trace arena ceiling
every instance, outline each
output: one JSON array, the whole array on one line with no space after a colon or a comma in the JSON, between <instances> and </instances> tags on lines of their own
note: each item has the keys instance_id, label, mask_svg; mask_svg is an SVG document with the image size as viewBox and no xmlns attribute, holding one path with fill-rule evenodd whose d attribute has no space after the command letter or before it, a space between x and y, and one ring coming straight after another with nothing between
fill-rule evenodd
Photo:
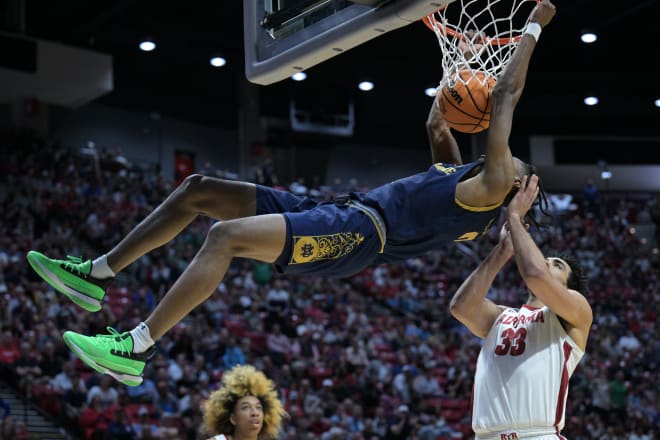
<instances>
[{"instance_id":1,"label":"arena ceiling","mask_svg":"<svg viewBox=\"0 0 660 440\"><path fill-rule=\"evenodd\" d=\"M210 2L158 2L151 0L110 0L90 2L76 0L68 2L8 2L6 8L23 8L24 25L20 26L27 35L112 54L114 61L114 91L98 100L108 105L163 114L231 129L237 129L240 85L245 80L244 69L242 3L237 0ZM660 108L653 107L653 100L660 97L660 84L652 66L658 54L660 1L644 0L621 2L589 0L555 0L558 12L553 23L544 31L533 58L524 95L516 113L514 135L655 136L659 132ZM434 35L421 23L414 23L369 42L310 69L307 81L298 83L288 80L267 86L257 86L262 115L288 119L289 99L301 91L321 104L343 96L353 99L356 106L355 142L426 144L424 123L431 99L423 95L424 88L438 83L440 72L439 48ZM150 54L139 51L136 43L146 35L154 36L159 48ZM356 80L367 77L376 81L376 89L366 96L355 89ZM579 42L580 31L587 28L597 30L600 39L590 47ZM212 68L208 61L211 53L220 53L229 60L223 69ZM588 92L601 96L601 106L586 108L581 101ZM17 21L6 20L5 29L16 31Z\"/></svg>"}]
</instances>

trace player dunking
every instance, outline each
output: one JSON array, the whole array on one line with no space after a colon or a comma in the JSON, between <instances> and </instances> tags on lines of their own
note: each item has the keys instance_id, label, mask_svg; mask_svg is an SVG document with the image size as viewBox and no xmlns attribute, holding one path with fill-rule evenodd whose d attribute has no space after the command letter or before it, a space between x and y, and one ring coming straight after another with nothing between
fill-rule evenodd
<instances>
[{"instance_id":1,"label":"player dunking","mask_svg":"<svg viewBox=\"0 0 660 440\"><path fill-rule=\"evenodd\" d=\"M506 222L497 245L460 287L451 302L451 313L475 335L484 339L478 359L473 388L472 427L478 440L560 439L565 420L565 408L569 380L584 353L593 317L591 307L581 292L586 292L586 283L578 263L567 257L544 258L527 230L523 219L536 197L538 181L537 176L532 176L527 185L527 178L523 178L522 188L508 205ZM513 255L529 293L528 301L518 309L497 305L485 297L494 279Z\"/></svg>"},{"instance_id":2,"label":"player dunking","mask_svg":"<svg viewBox=\"0 0 660 440\"><path fill-rule=\"evenodd\" d=\"M169 242L200 214L220 220L211 227L200 250L147 319L129 332L89 337L67 330L63 338L71 350L91 367L128 385L140 384L145 363L154 351L154 342L212 294L222 280L234 256L272 262L282 273L336 276L349 276L370 265L401 260L422 254L454 241L474 240L484 234L498 217L501 207L515 194L523 176L532 174L532 167L513 157L508 144L514 110L523 90L529 63L540 29L552 19L554 7L548 0L544 0L531 11L529 32L521 40L495 87L491 123L488 132L485 158L463 165L454 139L438 111L430 125L433 160L453 160L450 164L436 163L426 171L382 186L365 193L353 193L332 203L317 203L310 199L250 183L229 181L198 175L190 176L161 204L105 255L86 261L79 259L55 260L35 251L28 252L28 261L37 273L53 287L87 310L99 311L107 286L117 273L148 252Z\"/></svg>"}]
</instances>

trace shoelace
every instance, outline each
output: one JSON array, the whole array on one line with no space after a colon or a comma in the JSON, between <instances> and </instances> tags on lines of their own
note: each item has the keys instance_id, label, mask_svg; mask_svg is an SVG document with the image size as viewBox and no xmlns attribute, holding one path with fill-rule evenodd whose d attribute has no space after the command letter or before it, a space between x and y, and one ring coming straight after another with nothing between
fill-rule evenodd
<instances>
[{"instance_id":1,"label":"shoelace","mask_svg":"<svg viewBox=\"0 0 660 440\"><path fill-rule=\"evenodd\" d=\"M82 272L81 266L83 262L81 257L76 257L67 255L67 260L63 260L62 264L65 270L73 273L79 275L86 276L88 275Z\"/></svg>"},{"instance_id":2,"label":"shoelace","mask_svg":"<svg viewBox=\"0 0 660 440\"><path fill-rule=\"evenodd\" d=\"M110 334L97 334L96 337L102 343L109 346L110 349L116 352L127 353L129 354L132 353L132 348L127 340L130 338L123 338L121 333L118 332L113 328L109 326L106 328Z\"/></svg>"}]
</instances>

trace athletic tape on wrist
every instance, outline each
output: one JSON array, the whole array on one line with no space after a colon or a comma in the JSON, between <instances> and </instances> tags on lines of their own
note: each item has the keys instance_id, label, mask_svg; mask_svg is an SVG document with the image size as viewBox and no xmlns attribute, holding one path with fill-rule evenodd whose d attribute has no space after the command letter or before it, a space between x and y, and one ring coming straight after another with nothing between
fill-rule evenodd
<instances>
[{"instance_id":1,"label":"athletic tape on wrist","mask_svg":"<svg viewBox=\"0 0 660 440\"><path fill-rule=\"evenodd\" d=\"M542 29L541 25L536 22L530 22L527 26L524 33L532 35L537 42L538 42Z\"/></svg>"}]
</instances>

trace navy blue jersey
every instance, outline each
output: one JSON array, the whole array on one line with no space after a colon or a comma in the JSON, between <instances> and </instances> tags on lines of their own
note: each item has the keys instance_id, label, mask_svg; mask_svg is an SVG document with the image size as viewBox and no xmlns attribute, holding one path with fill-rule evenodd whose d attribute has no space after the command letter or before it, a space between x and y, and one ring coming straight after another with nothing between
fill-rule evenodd
<instances>
[{"instance_id":1,"label":"navy blue jersey","mask_svg":"<svg viewBox=\"0 0 660 440\"><path fill-rule=\"evenodd\" d=\"M456 188L458 183L477 167L483 165L483 160L459 166L442 164L434 164L425 172L397 180L357 196L365 203L378 209L382 215L387 227L387 238L384 251L376 261L387 262L400 260L421 255L431 250L436 249L449 242L473 240L487 232L499 215L500 205L484 207L470 207L456 200Z\"/></svg>"},{"instance_id":2,"label":"navy blue jersey","mask_svg":"<svg viewBox=\"0 0 660 440\"><path fill-rule=\"evenodd\" d=\"M480 161L460 166L435 164L428 171L395 181L365 193L352 193L349 197L375 209L382 219L375 220L373 215L342 203L318 203L312 199L257 185L257 215L269 213L282 213L286 219L287 235L283 252L274 263L277 269L284 273L325 275L342 277L351 275L374 263L392 262L420 255L453 241L473 240L486 232L499 215L500 205L485 207L469 207L455 199L455 188L459 181L484 162ZM378 227L383 222L384 228Z\"/></svg>"}]
</instances>

